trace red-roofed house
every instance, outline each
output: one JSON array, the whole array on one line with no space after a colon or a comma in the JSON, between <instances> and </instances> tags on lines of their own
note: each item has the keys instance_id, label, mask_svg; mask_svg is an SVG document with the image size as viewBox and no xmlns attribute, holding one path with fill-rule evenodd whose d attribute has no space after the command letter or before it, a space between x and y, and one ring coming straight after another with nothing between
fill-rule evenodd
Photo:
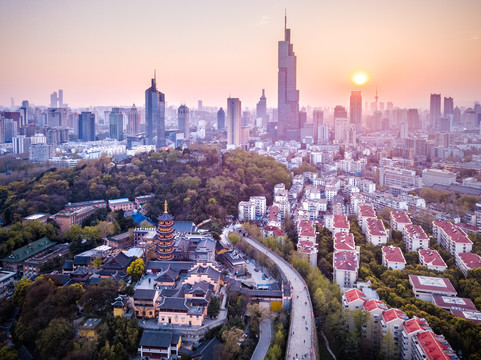
<instances>
[{"instance_id":1,"label":"red-roofed house","mask_svg":"<svg viewBox=\"0 0 481 360\"><path fill-rule=\"evenodd\" d=\"M313 221L309 220L301 220L298 225L297 229L298 233L298 242L305 241L309 241L315 244L316 242L316 229Z\"/></svg>"},{"instance_id":2,"label":"red-roofed house","mask_svg":"<svg viewBox=\"0 0 481 360\"><path fill-rule=\"evenodd\" d=\"M481 312L480 312L476 310L452 310L453 315L457 317L462 318L466 320L471 321L475 323L481 323Z\"/></svg>"},{"instance_id":3,"label":"red-roofed house","mask_svg":"<svg viewBox=\"0 0 481 360\"><path fill-rule=\"evenodd\" d=\"M369 312L371 316L373 319L374 323L378 323L382 315L382 313L388 309L387 305L383 302L379 300L373 299L370 300L364 303L364 310Z\"/></svg>"},{"instance_id":4,"label":"red-roofed house","mask_svg":"<svg viewBox=\"0 0 481 360\"><path fill-rule=\"evenodd\" d=\"M429 249L429 239L424 231L421 226L417 225L409 224L405 224L403 232L403 240L406 246L406 251L415 251L420 248L425 249Z\"/></svg>"},{"instance_id":5,"label":"red-roofed house","mask_svg":"<svg viewBox=\"0 0 481 360\"><path fill-rule=\"evenodd\" d=\"M312 267L316 267L317 265L317 257L318 251L316 243L308 240L301 240L303 241L298 241L297 246L297 251L299 255L309 261L309 262Z\"/></svg>"},{"instance_id":6,"label":"red-roofed house","mask_svg":"<svg viewBox=\"0 0 481 360\"><path fill-rule=\"evenodd\" d=\"M407 315L402 311L396 308L392 308L383 312L381 319L381 328L382 336L385 336L389 330L393 336L395 344L398 345L401 341L401 337L402 325L404 321L408 319Z\"/></svg>"},{"instance_id":7,"label":"red-roofed house","mask_svg":"<svg viewBox=\"0 0 481 360\"><path fill-rule=\"evenodd\" d=\"M346 291L345 292L342 296L342 300L343 308L351 310L362 310L367 299L365 294L357 288L353 288Z\"/></svg>"},{"instance_id":8,"label":"red-roofed house","mask_svg":"<svg viewBox=\"0 0 481 360\"><path fill-rule=\"evenodd\" d=\"M359 266L359 257L354 253L350 251L340 251L335 253L333 257L333 279L341 288L341 290L349 288L352 288L357 279Z\"/></svg>"},{"instance_id":9,"label":"red-roofed house","mask_svg":"<svg viewBox=\"0 0 481 360\"><path fill-rule=\"evenodd\" d=\"M431 331L429 325L425 319L414 316L413 318L405 321L403 325L403 329L401 333L401 337L400 356L402 360L410 360L412 357L412 343L415 335L421 332L427 331Z\"/></svg>"},{"instance_id":10,"label":"red-roofed house","mask_svg":"<svg viewBox=\"0 0 481 360\"><path fill-rule=\"evenodd\" d=\"M326 227L334 234L341 232L344 233L349 233L350 227L350 225L347 216L343 215L334 215L331 217L327 217L325 223L326 221Z\"/></svg>"},{"instance_id":11,"label":"red-roofed house","mask_svg":"<svg viewBox=\"0 0 481 360\"><path fill-rule=\"evenodd\" d=\"M356 248L353 234L349 233L337 232L339 233L334 234L333 239L333 246L334 252L341 251L346 251L357 252L359 255L359 248Z\"/></svg>"},{"instance_id":12,"label":"red-roofed house","mask_svg":"<svg viewBox=\"0 0 481 360\"><path fill-rule=\"evenodd\" d=\"M274 205L272 205L269 207L268 216L268 226L276 227L279 228L281 227L281 223L280 218L281 218L280 211L278 207Z\"/></svg>"},{"instance_id":13,"label":"red-roofed house","mask_svg":"<svg viewBox=\"0 0 481 360\"><path fill-rule=\"evenodd\" d=\"M479 255L472 253L468 252L470 253L459 253L455 255L456 264L460 269L463 273L465 277L466 276L468 271L473 269L476 268L480 268L481 266L481 258Z\"/></svg>"},{"instance_id":14,"label":"red-roofed house","mask_svg":"<svg viewBox=\"0 0 481 360\"><path fill-rule=\"evenodd\" d=\"M279 228L274 226L273 226L267 226L263 228L264 234L264 236L269 237L267 236L279 237L287 235Z\"/></svg>"},{"instance_id":15,"label":"red-roofed house","mask_svg":"<svg viewBox=\"0 0 481 360\"><path fill-rule=\"evenodd\" d=\"M382 264L388 268L395 270L401 270L405 268L406 262L404 257L400 248L392 246L383 246L382 249Z\"/></svg>"},{"instance_id":16,"label":"red-roofed house","mask_svg":"<svg viewBox=\"0 0 481 360\"><path fill-rule=\"evenodd\" d=\"M439 254L436 250L429 249L425 250L426 249L419 249L419 263L424 266L428 269L443 272L447 269L447 265Z\"/></svg>"},{"instance_id":17,"label":"red-roofed house","mask_svg":"<svg viewBox=\"0 0 481 360\"><path fill-rule=\"evenodd\" d=\"M366 228L366 237L367 241L375 245L385 244L388 240L388 234L381 219L373 218L368 218L365 220Z\"/></svg>"},{"instance_id":18,"label":"red-roofed house","mask_svg":"<svg viewBox=\"0 0 481 360\"><path fill-rule=\"evenodd\" d=\"M358 221L359 225L362 229L362 233L366 235L366 220L370 218L376 218L376 214L374 209L371 205L361 204L359 205L358 206Z\"/></svg>"},{"instance_id":19,"label":"red-roofed house","mask_svg":"<svg viewBox=\"0 0 481 360\"><path fill-rule=\"evenodd\" d=\"M443 336L434 334L432 331L424 331L426 332L421 332L415 335L413 339L412 354L412 360L424 360L428 359L433 360L449 360L458 359L455 353Z\"/></svg>"},{"instance_id":20,"label":"red-roofed house","mask_svg":"<svg viewBox=\"0 0 481 360\"><path fill-rule=\"evenodd\" d=\"M408 224L412 224L410 219L406 212L401 211L397 210L393 210L390 214L390 223L391 229L398 231L403 232L404 226Z\"/></svg>"},{"instance_id":21,"label":"red-roofed house","mask_svg":"<svg viewBox=\"0 0 481 360\"><path fill-rule=\"evenodd\" d=\"M447 221L433 221L433 234L436 238L438 243L446 250L450 252L452 256L456 256L456 254L460 253L471 252L472 248L472 243L463 230L451 223Z\"/></svg>"},{"instance_id":22,"label":"red-roofed house","mask_svg":"<svg viewBox=\"0 0 481 360\"><path fill-rule=\"evenodd\" d=\"M409 281L413 289L416 298L429 302L433 303L433 299L432 294L438 294L448 296L456 296L457 293L449 279L444 278L432 277L413 275L409 275Z\"/></svg>"}]
</instances>

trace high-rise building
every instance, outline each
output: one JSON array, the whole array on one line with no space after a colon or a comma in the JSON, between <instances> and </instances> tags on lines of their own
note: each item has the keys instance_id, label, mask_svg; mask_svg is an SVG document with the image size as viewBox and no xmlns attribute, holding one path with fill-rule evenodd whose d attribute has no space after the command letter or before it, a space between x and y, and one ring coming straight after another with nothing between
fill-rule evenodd
<instances>
[{"instance_id":1,"label":"high-rise building","mask_svg":"<svg viewBox=\"0 0 481 360\"><path fill-rule=\"evenodd\" d=\"M237 98L228 98L227 101L227 144L235 147L239 147L241 143L241 101Z\"/></svg>"},{"instance_id":2,"label":"high-rise building","mask_svg":"<svg viewBox=\"0 0 481 360\"><path fill-rule=\"evenodd\" d=\"M430 121L429 125L431 129L433 129L437 128L438 124L439 118L441 115L441 94L431 94L430 99Z\"/></svg>"},{"instance_id":3,"label":"high-rise building","mask_svg":"<svg viewBox=\"0 0 481 360\"><path fill-rule=\"evenodd\" d=\"M362 97L361 92L362 91L359 90L355 91L351 91L350 102L350 124L354 125L357 134L360 134L362 130Z\"/></svg>"},{"instance_id":4,"label":"high-rise building","mask_svg":"<svg viewBox=\"0 0 481 360\"><path fill-rule=\"evenodd\" d=\"M217 129L220 131L224 131L225 129L225 113L223 109L221 107L217 113Z\"/></svg>"},{"instance_id":5,"label":"high-rise building","mask_svg":"<svg viewBox=\"0 0 481 360\"><path fill-rule=\"evenodd\" d=\"M154 77L151 81L151 87L145 91L145 109L146 133L148 145L154 145L154 137L157 136L157 141L155 145L159 147L165 146L165 95L156 89L156 78L154 72Z\"/></svg>"},{"instance_id":6,"label":"high-rise building","mask_svg":"<svg viewBox=\"0 0 481 360\"><path fill-rule=\"evenodd\" d=\"M181 105L178 109L178 125L179 129L183 134L184 132L184 139L189 139L190 135L189 128L189 109L186 105Z\"/></svg>"},{"instance_id":7,"label":"high-rise building","mask_svg":"<svg viewBox=\"0 0 481 360\"><path fill-rule=\"evenodd\" d=\"M444 97L444 114L443 112L444 117L448 117L446 116L451 115L454 113L453 98L451 97Z\"/></svg>"},{"instance_id":8,"label":"high-rise building","mask_svg":"<svg viewBox=\"0 0 481 360\"><path fill-rule=\"evenodd\" d=\"M57 108L58 106L58 101L57 92L53 92L50 96L50 107L53 108Z\"/></svg>"},{"instance_id":9,"label":"high-rise building","mask_svg":"<svg viewBox=\"0 0 481 360\"><path fill-rule=\"evenodd\" d=\"M78 123L79 123L78 127L79 131L79 140L86 141L94 141L95 139L95 114L94 114L90 112L82 112L79 116Z\"/></svg>"},{"instance_id":10,"label":"high-rise building","mask_svg":"<svg viewBox=\"0 0 481 360\"><path fill-rule=\"evenodd\" d=\"M129 112L127 131L128 134L131 135L137 134L141 132L141 128L140 124L141 118L140 112L136 107L134 103Z\"/></svg>"},{"instance_id":11,"label":"high-rise building","mask_svg":"<svg viewBox=\"0 0 481 360\"><path fill-rule=\"evenodd\" d=\"M63 103L63 91L61 88L58 92L58 107L63 108L64 104Z\"/></svg>"},{"instance_id":12,"label":"high-rise building","mask_svg":"<svg viewBox=\"0 0 481 360\"><path fill-rule=\"evenodd\" d=\"M52 127L59 127L66 128L68 123L68 109L66 108L48 108L47 113L47 126Z\"/></svg>"},{"instance_id":13,"label":"high-rise building","mask_svg":"<svg viewBox=\"0 0 481 360\"><path fill-rule=\"evenodd\" d=\"M324 123L324 119L323 118L324 114L322 109L314 109L313 112L314 135L314 142L317 143L321 137L320 134L320 129Z\"/></svg>"},{"instance_id":14,"label":"high-rise building","mask_svg":"<svg viewBox=\"0 0 481 360\"><path fill-rule=\"evenodd\" d=\"M256 111L256 117L257 119L261 118L262 120L262 128L266 129L267 125L267 109L266 102L265 91L266 90L262 89L262 94L258 103L257 102Z\"/></svg>"},{"instance_id":15,"label":"high-rise building","mask_svg":"<svg viewBox=\"0 0 481 360\"><path fill-rule=\"evenodd\" d=\"M347 118L347 112L345 108L343 106L337 105L334 109L334 120L338 118Z\"/></svg>"},{"instance_id":16,"label":"high-rise building","mask_svg":"<svg viewBox=\"0 0 481 360\"><path fill-rule=\"evenodd\" d=\"M112 108L112 111L110 112L109 119L109 135L111 139L115 139L120 141L123 140L123 114L120 110L120 108Z\"/></svg>"},{"instance_id":17,"label":"high-rise building","mask_svg":"<svg viewBox=\"0 0 481 360\"><path fill-rule=\"evenodd\" d=\"M408 109L407 116L408 132L412 132L421 129L421 125L419 116L418 109Z\"/></svg>"},{"instance_id":18,"label":"high-rise building","mask_svg":"<svg viewBox=\"0 0 481 360\"><path fill-rule=\"evenodd\" d=\"M21 125L22 127L27 125L28 123L28 112L29 104L27 100L23 100L25 101L22 101L22 105L19 110L21 117Z\"/></svg>"},{"instance_id":19,"label":"high-rise building","mask_svg":"<svg viewBox=\"0 0 481 360\"><path fill-rule=\"evenodd\" d=\"M291 41L291 33L287 26L287 17L285 17L284 40L278 42L278 134L278 138L289 140L298 140L300 135L299 116L299 90L296 89L296 58Z\"/></svg>"}]
</instances>

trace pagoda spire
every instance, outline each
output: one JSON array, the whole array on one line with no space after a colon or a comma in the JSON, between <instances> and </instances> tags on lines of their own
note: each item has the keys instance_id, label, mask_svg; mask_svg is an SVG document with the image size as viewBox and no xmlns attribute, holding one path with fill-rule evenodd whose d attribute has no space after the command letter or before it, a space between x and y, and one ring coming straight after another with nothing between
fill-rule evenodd
<instances>
[{"instance_id":1,"label":"pagoda spire","mask_svg":"<svg viewBox=\"0 0 481 360\"><path fill-rule=\"evenodd\" d=\"M168 205L167 200L165 200L164 205L164 213L168 213Z\"/></svg>"}]
</instances>

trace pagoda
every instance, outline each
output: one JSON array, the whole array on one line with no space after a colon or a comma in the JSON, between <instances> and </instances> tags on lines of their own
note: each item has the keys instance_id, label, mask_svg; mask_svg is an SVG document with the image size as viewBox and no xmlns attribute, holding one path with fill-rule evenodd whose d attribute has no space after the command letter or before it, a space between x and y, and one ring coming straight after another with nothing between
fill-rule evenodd
<instances>
[{"instance_id":1,"label":"pagoda","mask_svg":"<svg viewBox=\"0 0 481 360\"><path fill-rule=\"evenodd\" d=\"M169 214L167 206L167 201L165 201L165 208L164 212L158 219L156 234L154 240L155 245L156 243L156 250L157 256L159 260L172 260L174 257L174 227L173 229L174 220L173 222L174 217Z\"/></svg>"}]
</instances>

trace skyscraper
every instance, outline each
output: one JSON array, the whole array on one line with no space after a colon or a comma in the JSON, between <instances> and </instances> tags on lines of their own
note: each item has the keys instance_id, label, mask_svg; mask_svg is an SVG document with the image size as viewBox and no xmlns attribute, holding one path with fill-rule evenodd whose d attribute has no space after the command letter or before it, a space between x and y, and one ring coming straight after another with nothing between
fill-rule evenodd
<instances>
[{"instance_id":1,"label":"skyscraper","mask_svg":"<svg viewBox=\"0 0 481 360\"><path fill-rule=\"evenodd\" d=\"M421 125L419 116L418 109L408 109L407 116L408 132L410 133L417 130L421 129Z\"/></svg>"},{"instance_id":2,"label":"skyscraper","mask_svg":"<svg viewBox=\"0 0 481 360\"><path fill-rule=\"evenodd\" d=\"M454 113L453 98L451 97L444 97L444 114L443 112L444 117L448 117L446 116L451 115Z\"/></svg>"},{"instance_id":3,"label":"skyscraper","mask_svg":"<svg viewBox=\"0 0 481 360\"><path fill-rule=\"evenodd\" d=\"M61 88L58 92L58 107L62 108L64 106L63 101L63 91Z\"/></svg>"},{"instance_id":4,"label":"skyscraper","mask_svg":"<svg viewBox=\"0 0 481 360\"><path fill-rule=\"evenodd\" d=\"M290 41L290 29L287 28L287 17L285 17L284 40L278 42L278 138L288 140L298 140L300 136L299 115L299 92L296 88L296 57L293 49L293 45Z\"/></svg>"},{"instance_id":5,"label":"skyscraper","mask_svg":"<svg viewBox=\"0 0 481 360\"><path fill-rule=\"evenodd\" d=\"M221 107L217 113L217 129L220 131L224 131L225 129L225 112Z\"/></svg>"},{"instance_id":6,"label":"skyscraper","mask_svg":"<svg viewBox=\"0 0 481 360\"><path fill-rule=\"evenodd\" d=\"M136 107L134 103L130 110L129 115L128 121L127 132L130 135L132 135L140 133L140 123L141 117L140 112Z\"/></svg>"},{"instance_id":7,"label":"skyscraper","mask_svg":"<svg viewBox=\"0 0 481 360\"><path fill-rule=\"evenodd\" d=\"M241 101L237 98L228 98L227 101L227 144L235 147L239 147L241 142Z\"/></svg>"},{"instance_id":8,"label":"skyscraper","mask_svg":"<svg viewBox=\"0 0 481 360\"><path fill-rule=\"evenodd\" d=\"M342 106L340 105L336 105L334 109L334 120L338 118L347 118L347 113L346 109Z\"/></svg>"},{"instance_id":9,"label":"skyscraper","mask_svg":"<svg viewBox=\"0 0 481 360\"><path fill-rule=\"evenodd\" d=\"M94 141L95 139L95 116L93 113L89 112L82 112L79 116L78 123L79 121L79 127L78 125L79 133L79 140L86 141Z\"/></svg>"},{"instance_id":10,"label":"skyscraper","mask_svg":"<svg viewBox=\"0 0 481 360\"><path fill-rule=\"evenodd\" d=\"M179 129L183 134L184 132L184 139L189 139L190 135L189 130L189 109L186 105L181 105L178 109L178 125Z\"/></svg>"},{"instance_id":11,"label":"skyscraper","mask_svg":"<svg viewBox=\"0 0 481 360\"><path fill-rule=\"evenodd\" d=\"M265 91L266 90L262 89L262 94L258 103L257 102L256 111L256 118L261 118L262 120L262 128L266 129L267 125L267 111L266 102Z\"/></svg>"},{"instance_id":12,"label":"skyscraper","mask_svg":"<svg viewBox=\"0 0 481 360\"><path fill-rule=\"evenodd\" d=\"M357 134L360 134L362 130L362 97L360 89L359 91L351 91L350 102L350 124L354 125Z\"/></svg>"},{"instance_id":13,"label":"skyscraper","mask_svg":"<svg viewBox=\"0 0 481 360\"><path fill-rule=\"evenodd\" d=\"M145 109L146 133L148 145L154 145L154 137L157 136L157 141L155 145L159 147L165 146L165 95L156 89L156 77L154 72L154 77L151 81L151 87L145 91Z\"/></svg>"},{"instance_id":14,"label":"skyscraper","mask_svg":"<svg viewBox=\"0 0 481 360\"><path fill-rule=\"evenodd\" d=\"M58 106L58 101L57 92L53 92L50 96L50 107L53 108L57 108Z\"/></svg>"},{"instance_id":15,"label":"skyscraper","mask_svg":"<svg viewBox=\"0 0 481 360\"><path fill-rule=\"evenodd\" d=\"M441 116L441 94L431 94L430 99L430 121L429 126L432 130L433 129L437 128L438 124L439 117Z\"/></svg>"},{"instance_id":16,"label":"skyscraper","mask_svg":"<svg viewBox=\"0 0 481 360\"><path fill-rule=\"evenodd\" d=\"M109 130L110 138L113 139L119 140L119 141L123 140L123 114L120 110L120 108L112 108L112 110L110 114L109 115Z\"/></svg>"}]
</instances>

